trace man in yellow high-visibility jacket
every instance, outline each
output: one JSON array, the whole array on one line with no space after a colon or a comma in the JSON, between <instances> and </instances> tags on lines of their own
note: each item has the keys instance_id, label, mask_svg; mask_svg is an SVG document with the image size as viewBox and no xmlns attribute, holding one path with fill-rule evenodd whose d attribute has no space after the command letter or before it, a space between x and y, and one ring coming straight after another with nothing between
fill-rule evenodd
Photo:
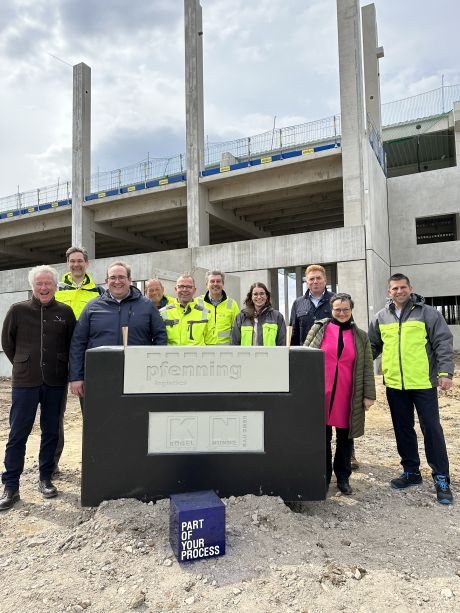
<instances>
[{"instance_id":1,"label":"man in yellow high-visibility jacket","mask_svg":"<svg viewBox=\"0 0 460 613\"><path fill-rule=\"evenodd\" d=\"M63 276L55 295L55 299L69 305L72 309L77 320L87 303L104 293L104 288L95 284L92 278L87 271L89 265L89 261L87 251L82 247L71 246L66 252L68 271Z\"/></svg>"},{"instance_id":2,"label":"man in yellow high-visibility jacket","mask_svg":"<svg viewBox=\"0 0 460 613\"><path fill-rule=\"evenodd\" d=\"M234 321L240 310L236 301L228 296L224 290L225 274L219 270L211 270L207 272L205 277L207 290L206 294L201 296L205 307L211 311L215 323L217 336L217 344L230 344L231 338L231 333Z\"/></svg>"},{"instance_id":3,"label":"man in yellow high-visibility jacket","mask_svg":"<svg viewBox=\"0 0 460 613\"><path fill-rule=\"evenodd\" d=\"M165 324L168 338L168 345L188 345L195 346L216 344L217 340L215 324L211 313L202 301L193 300L196 291L195 282L191 275L186 273L178 278L175 288L177 299L172 303L159 310Z\"/></svg>"},{"instance_id":4,"label":"man in yellow high-visibility jacket","mask_svg":"<svg viewBox=\"0 0 460 613\"><path fill-rule=\"evenodd\" d=\"M103 287L96 285L87 271L89 264L88 253L84 247L76 246L71 246L66 252L66 256L68 271L64 274L55 294L55 299L60 302L64 303L71 307L77 320L86 304L92 300L100 296L104 291ZM59 436L58 443L55 454L55 466L54 475L59 474L59 462L64 446L64 426L63 424L67 398L67 388L63 398L59 422Z\"/></svg>"}]
</instances>

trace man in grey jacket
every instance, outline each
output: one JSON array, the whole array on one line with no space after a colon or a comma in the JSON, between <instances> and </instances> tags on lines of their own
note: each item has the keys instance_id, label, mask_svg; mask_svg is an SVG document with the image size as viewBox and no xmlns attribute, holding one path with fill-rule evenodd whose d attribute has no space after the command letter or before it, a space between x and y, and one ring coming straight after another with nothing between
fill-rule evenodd
<instances>
[{"instance_id":1,"label":"man in grey jacket","mask_svg":"<svg viewBox=\"0 0 460 613\"><path fill-rule=\"evenodd\" d=\"M453 336L441 313L434 308L425 304L424 298L414 293L407 276L397 272L391 276L388 282L388 292L390 299L385 307L376 314L369 327L369 336L374 358L382 354L382 367L387 396L403 473L390 481L390 487L399 490L422 484L417 438L414 426L414 407L417 412L424 440L426 458L432 471L438 502L447 505L453 503L453 496L450 489L449 464L443 430L440 424L437 389L447 390L451 388L454 368L453 353Z\"/></svg>"}]
</instances>

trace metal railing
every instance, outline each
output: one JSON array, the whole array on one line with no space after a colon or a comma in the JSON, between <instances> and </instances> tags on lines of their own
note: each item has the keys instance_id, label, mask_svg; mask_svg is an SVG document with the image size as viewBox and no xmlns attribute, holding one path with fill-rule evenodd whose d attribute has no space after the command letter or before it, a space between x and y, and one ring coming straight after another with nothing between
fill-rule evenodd
<instances>
[{"instance_id":1,"label":"metal railing","mask_svg":"<svg viewBox=\"0 0 460 613\"><path fill-rule=\"evenodd\" d=\"M286 151L307 145L325 142L337 141L341 134L340 115L335 115L320 120L271 130L249 137L224 142L208 143L205 148L205 166L219 165L224 155L230 154L239 161L246 161L257 158L264 154L271 154L275 152Z\"/></svg>"},{"instance_id":2,"label":"metal railing","mask_svg":"<svg viewBox=\"0 0 460 613\"><path fill-rule=\"evenodd\" d=\"M382 114L382 125L387 126L443 114L452 110L455 102L460 100L460 84L456 85L444 86L439 88L403 99L396 101L382 104L381 110Z\"/></svg>"},{"instance_id":3,"label":"metal railing","mask_svg":"<svg viewBox=\"0 0 460 613\"><path fill-rule=\"evenodd\" d=\"M22 210L32 208L40 210L41 206L51 203L65 201L71 202L71 182L67 181L62 183L58 182L57 184L24 192L20 192L6 197L0 198L0 212L7 211Z\"/></svg>"},{"instance_id":4,"label":"metal railing","mask_svg":"<svg viewBox=\"0 0 460 613\"><path fill-rule=\"evenodd\" d=\"M379 132L372 121L371 116L367 113L367 133L369 140L370 144L385 175L387 175L387 170L386 155L384 150L383 141Z\"/></svg>"},{"instance_id":5,"label":"metal railing","mask_svg":"<svg viewBox=\"0 0 460 613\"><path fill-rule=\"evenodd\" d=\"M219 165L224 157L229 154L239 161L246 161L271 153L291 150L308 145L325 142L337 142L341 134L341 122L340 115L334 115L323 119L297 125L270 130L254 136L216 143L208 143L205 148L204 158L206 167ZM186 162L184 153L165 158L148 158L136 164L113 170L92 174L85 188L85 194L104 192L111 190L119 190L125 186L142 184L146 185L148 181L185 173ZM440 88L414 96L382 105L382 126L388 126L442 114L452 109L455 101L460 100L460 84ZM0 211L22 210L45 203L54 202L71 198L71 181L66 181L55 185L19 193L0 198ZM369 129L369 139L381 164L381 144L374 129Z\"/></svg>"},{"instance_id":6,"label":"metal railing","mask_svg":"<svg viewBox=\"0 0 460 613\"><path fill-rule=\"evenodd\" d=\"M182 153L175 156L167 158L148 158L138 163L114 170L92 174L85 188L86 194L116 189L120 190L123 186L141 184L146 185L148 181L152 180L184 173L185 171L185 157Z\"/></svg>"}]
</instances>

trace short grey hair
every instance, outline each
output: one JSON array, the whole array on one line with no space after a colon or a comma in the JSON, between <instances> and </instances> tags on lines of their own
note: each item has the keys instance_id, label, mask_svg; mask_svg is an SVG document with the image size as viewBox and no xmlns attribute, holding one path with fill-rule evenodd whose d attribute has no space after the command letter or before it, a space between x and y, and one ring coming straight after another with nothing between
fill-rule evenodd
<instances>
[{"instance_id":1,"label":"short grey hair","mask_svg":"<svg viewBox=\"0 0 460 613\"><path fill-rule=\"evenodd\" d=\"M46 265L41 265L33 267L29 272L28 275L28 280L32 289L33 285L36 276L40 273L47 273L51 275L53 279L55 285L57 286L58 282L58 273L56 269L50 266Z\"/></svg>"},{"instance_id":2,"label":"short grey hair","mask_svg":"<svg viewBox=\"0 0 460 613\"><path fill-rule=\"evenodd\" d=\"M164 287L161 281L157 278L152 278L145 281L145 287L149 287L147 286L152 282L158 282L162 289L164 289Z\"/></svg>"},{"instance_id":3,"label":"short grey hair","mask_svg":"<svg viewBox=\"0 0 460 613\"><path fill-rule=\"evenodd\" d=\"M222 271L215 269L217 270L208 270L205 275L205 283L207 284L210 277L213 276L219 276L222 278L222 282L225 283L225 273L222 272Z\"/></svg>"},{"instance_id":4,"label":"short grey hair","mask_svg":"<svg viewBox=\"0 0 460 613\"><path fill-rule=\"evenodd\" d=\"M89 261L88 257L88 253L86 249L84 247L76 246L72 246L67 249L66 254L66 260L68 261L69 257L74 253L81 253L87 263Z\"/></svg>"},{"instance_id":5,"label":"short grey hair","mask_svg":"<svg viewBox=\"0 0 460 613\"><path fill-rule=\"evenodd\" d=\"M181 274L180 274L176 281L176 285L180 278L188 278L192 279L193 285L195 288L196 286L195 280L193 276L190 272L185 272Z\"/></svg>"}]
</instances>

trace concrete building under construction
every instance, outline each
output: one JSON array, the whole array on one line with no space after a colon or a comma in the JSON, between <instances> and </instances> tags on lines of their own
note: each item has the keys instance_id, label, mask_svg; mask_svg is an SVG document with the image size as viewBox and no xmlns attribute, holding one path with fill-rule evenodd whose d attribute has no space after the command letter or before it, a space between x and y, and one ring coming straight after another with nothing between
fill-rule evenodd
<instances>
[{"instance_id":1,"label":"concrete building under construction","mask_svg":"<svg viewBox=\"0 0 460 613\"><path fill-rule=\"evenodd\" d=\"M275 303L287 312L294 296L302 294L304 266L314 262L325 265L332 290L348 291L355 299L355 319L362 328L385 302L387 277L394 271L407 274L417 292L442 311L454 333L456 348L460 348L460 101L460 87L443 88L442 106L382 122L378 64L384 53L378 42L374 4L360 8L358 0L337 0L337 10L340 87L340 116L274 132L268 147L251 136L210 156L204 144L202 28L200 0L185 0L186 154L160 175L146 165L126 181L113 173L101 183L91 172L91 70L84 63L74 66L72 184L66 197L55 197L36 203L22 202L0 211L0 320L12 303L28 298L27 270L31 265L46 263L65 271L65 250L72 244L85 245L92 259L91 272L96 282L103 283L107 265L120 256L132 265L134 279L140 283L155 275L163 279L168 289L181 271L195 271L199 283L203 269L218 268L228 273L228 291L237 299L244 296L252 280L264 281L270 286ZM0 374L9 374L7 359L1 354Z\"/></svg>"}]
</instances>

